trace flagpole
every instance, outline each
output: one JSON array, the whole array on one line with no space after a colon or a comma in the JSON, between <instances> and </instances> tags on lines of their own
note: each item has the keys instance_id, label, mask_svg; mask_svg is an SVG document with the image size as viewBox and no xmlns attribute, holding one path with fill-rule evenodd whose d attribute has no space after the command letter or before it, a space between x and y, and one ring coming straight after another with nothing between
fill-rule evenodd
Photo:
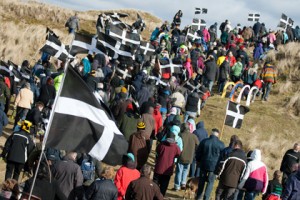
<instances>
[{"instance_id":1,"label":"flagpole","mask_svg":"<svg viewBox=\"0 0 300 200\"><path fill-rule=\"evenodd\" d=\"M220 140L222 140L223 132L224 132L225 124L226 117L227 105L226 107L225 116L224 117L223 124L220 135ZM228 102L227 106L229 104L229 100Z\"/></svg>"},{"instance_id":2,"label":"flagpole","mask_svg":"<svg viewBox=\"0 0 300 200\"><path fill-rule=\"evenodd\" d=\"M64 82L67 72L68 65L70 61L69 55L67 59L67 60L64 66L64 74L62 78L61 85L60 83L59 89L56 95L56 97L53 104L52 109L50 113L49 122L48 122L44 136L44 139L43 139L41 152L37 166L34 176L30 191L28 200L31 200L31 198L37 175L40 165L42 157L42 155L45 149L46 143L50 129L53 119L54 115L54 111L57 104L58 98L60 96ZM72 48L72 44L75 38L75 34L73 34L72 39L69 50L68 54L70 54L70 52Z\"/></svg>"}]
</instances>

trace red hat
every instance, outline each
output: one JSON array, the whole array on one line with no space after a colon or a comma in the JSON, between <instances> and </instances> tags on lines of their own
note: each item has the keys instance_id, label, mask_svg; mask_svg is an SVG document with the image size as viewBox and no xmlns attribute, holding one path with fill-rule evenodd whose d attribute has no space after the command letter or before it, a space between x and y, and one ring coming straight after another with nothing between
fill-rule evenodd
<instances>
[{"instance_id":1,"label":"red hat","mask_svg":"<svg viewBox=\"0 0 300 200\"><path fill-rule=\"evenodd\" d=\"M133 110L133 106L132 103L129 103L127 106L126 110L128 111L129 110Z\"/></svg>"}]
</instances>

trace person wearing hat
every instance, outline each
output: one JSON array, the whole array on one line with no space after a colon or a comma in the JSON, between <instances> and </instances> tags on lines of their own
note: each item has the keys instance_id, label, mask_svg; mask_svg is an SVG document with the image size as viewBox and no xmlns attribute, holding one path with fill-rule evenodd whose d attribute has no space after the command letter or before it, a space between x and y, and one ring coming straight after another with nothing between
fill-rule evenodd
<instances>
[{"instance_id":1,"label":"person wearing hat","mask_svg":"<svg viewBox=\"0 0 300 200\"><path fill-rule=\"evenodd\" d=\"M16 113L15 121L14 124L14 128L20 120L25 120L26 116L28 112L31 108L31 106L34 102L33 97L34 96L32 91L30 89L30 83L26 82L25 85L25 87L21 89L17 96L14 104L14 108L17 108Z\"/></svg>"},{"instance_id":2,"label":"person wearing hat","mask_svg":"<svg viewBox=\"0 0 300 200\"><path fill-rule=\"evenodd\" d=\"M137 163L137 169L140 170L143 165L146 164L148 157L150 153L149 149L149 142L147 142L146 138L146 134L145 129L146 127L144 122L140 122L138 123L137 124L137 132L133 133L130 137L129 140L129 145L128 152L130 152L135 156Z\"/></svg>"},{"instance_id":3,"label":"person wearing hat","mask_svg":"<svg viewBox=\"0 0 300 200\"><path fill-rule=\"evenodd\" d=\"M225 147L224 143L218 138L220 133L218 129L214 128L211 133L210 137L203 140L198 147L196 153L196 159L197 161L200 165L200 174L197 194L196 199L199 200L201 199L208 200L210 199L210 194L211 194L216 176L213 171L215 171L219 158L220 160L221 152ZM204 187L206 182L208 182L207 183L206 187Z\"/></svg>"},{"instance_id":4,"label":"person wearing hat","mask_svg":"<svg viewBox=\"0 0 300 200\"><path fill-rule=\"evenodd\" d=\"M122 165L118 170L115 177L114 182L118 190L118 196L117 200L121 200L125 199L125 195L127 188L131 181L138 179L140 177L140 173L136 168L136 164L134 155L131 153L127 153L127 154L123 156Z\"/></svg>"},{"instance_id":5,"label":"person wearing hat","mask_svg":"<svg viewBox=\"0 0 300 200\"><path fill-rule=\"evenodd\" d=\"M12 178L18 181L20 173L24 167L25 162L26 162L28 157L33 150L35 145L33 141L29 135L30 134L30 130L32 123L28 121L24 120L21 126L21 130L17 132L15 132L10 136L8 138L5 143L1 157L6 160L7 163L6 168L5 180Z\"/></svg>"}]
</instances>

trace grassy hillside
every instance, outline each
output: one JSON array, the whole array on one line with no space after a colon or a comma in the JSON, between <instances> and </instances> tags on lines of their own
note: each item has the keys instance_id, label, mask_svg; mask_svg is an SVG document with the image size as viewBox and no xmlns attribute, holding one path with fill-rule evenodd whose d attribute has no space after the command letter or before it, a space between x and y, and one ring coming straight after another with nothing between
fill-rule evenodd
<instances>
[{"instance_id":1,"label":"grassy hillside","mask_svg":"<svg viewBox=\"0 0 300 200\"><path fill-rule=\"evenodd\" d=\"M236 134L242 139L246 151L256 148L262 149L263 161L268 165L269 175L271 175L275 169L279 169L281 160L283 155L286 150L292 147L295 142L299 142L300 123L300 43L292 43L284 46L280 46L278 52L271 52L267 55L274 60L279 72L279 82L273 88L268 102L263 103L259 98L250 106L250 112L246 115L241 129L233 129L229 127L225 127L222 139L227 146L231 135ZM65 21L76 12L71 10L41 3L31 2L24 3L18 0L0 0L0 19L1 23L0 30L0 58L6 60L10 59L18 64L24 59L29 59L33 65L35 59L39 58L38 50L41 48L45 41L46 26L52 29L63 39L61 40L66 44L69 40L67 31L64 27ZM215 95L209 99L199 119L204 121L207 129L217 128L221 130L224 119L227 100ZM137 11L146 22L147 27L142 36L147 39L153 29L161 24L161 20L147 12L132 10L118 10L131 15L125 21L130 24L135 21ZM79 12L79 16L81 25L81 31L91 33L95 33L95 22L100 11L88 11L86 12ZM0 167L0 177L3 177L5 170L5 164L1 160ZM182 197L183 193L177 193L169 192L169 196L176 198ZM6 128L6 134L0 140L0 146L2 146L10 130ZM171 183L169 188L174 187Z\"/></svg>"},{"instance_id":2,"label":"grassy hillside","mask_svg":"<svg viewBox=\"0 0 300 200\"><path fill-rule=\"evenodd\" d=\"M63 42L66 44L70 43L67 30L64 26L67 19L71 16L75 14L75 11L46 4L32 1L24 2L17 0L0 0L0 19L1 23L0 34L0 40L1 44L0 49L0 58L5 60L10 59L18 64L20 64L24 59L28 59L33 64L35 59L39 58L38 51L43 45L45 41L46 27L53 29L57 35L61 37ZM161 20L147 12L134 10L114 10L116 11L130 14L124 21L129 24L132 24L136 19L136 14L139 13L146 23L147 26L142 35L145 40L147 40L155 26L161 24ZM84 12L77 12L80 20L80 31L95 34L96 32L95 26L98 15L104 11L88 11Z\"/></svg>"}]
</instances>

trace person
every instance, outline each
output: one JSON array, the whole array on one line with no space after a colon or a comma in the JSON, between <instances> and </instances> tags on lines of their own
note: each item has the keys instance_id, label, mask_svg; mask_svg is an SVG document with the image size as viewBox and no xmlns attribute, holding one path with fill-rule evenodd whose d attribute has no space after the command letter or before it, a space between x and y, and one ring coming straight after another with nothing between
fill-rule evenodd
<instances>
[{"instance_id":1,"label":"person","mask_svg":"<svg viewBox=\"0 0 300 200\"><path fill-rule=\"evenodd\" d=\"M20 120L25 120L26 116L28 112L31 108L31 104L33 104L33 93L30 89L30 83L27 82L24 88L20 90L20 91L16 98L14 105L15 108L17 108L15 120L14 125L14 128Z\"/></svg>"},{"instance_id":2,"label":"person","mask_svg":"<svg viewBox=\"0 0 300 200\"><path fill-rule=\"evenodd\" d=\"M69 18L66 23L65 26L66 27L68 27L69 34L72 34L70 33L74 34L77 29L78 32L79 28L79 22L78 15L76 12L75 15Z\"/></svg>"},{"instance_id":3,"label":"person","mask_svg":"<svg viewBox=\"0 0 300 200\"><path fill-rule=\"evenodd\" d=\"M56 96L56 91L54 86L53 85L53 79L50 77L49 77L45 85L41 86L39 100L41 102L46 106L49 107L51 107L53 103Z\"/></svg>"},{"instance_id":4,"label":"person","mask_svg":"<svg viewBox=\"0 0 300 200\"><path fill-rule=\"evenodd\" d=\"M239 57L238 56L237 61L231 69L231 78L234 83L238 82L240 79L242 74L243 68L242 61L241 63L241 58Z\"/></svg>"},{"instance_id":5,"label":"person","mask_svg":"<svg viewBox=\"0 0 300 200\"><path fill-rule=\"evenodd\" d=\"M299 164L300 162L300 145L297 143L295 143L292 149L287 150L284 155L281 163L280 170L283 174L282 179L282 184L284 188L287 179L293 171L292 169L294 164Z\"/></svg>"},{"instance_id":6,"label":"person","mask_svg":"<svg viewBox=\"0 0 300 200\"><path fill-rule=\"evenodd\" d=\"M157 156L156 159L154 172L153 181L157 183L163 196L165 196L169 183L171 177L173 173L174 167L174 162L175 158L179 156L181 152L181 151L175 142L175 137L174 133L170 132L167 135L167 140L163 141L157 146L156 151Z\"/></svg>"},{"instance_id":7,"label":"person","mask_svg":"<svg viewBox=\"0 0 300 200\"><path fill-rule=\"evenodd\" d=\"M157 103L156 104L156 105L154 109L153 116L153 117L155 121L155 137L158 133L158 132L162 131L163 127L163 119L160 111L161 105Z\"/></svg>"},{"instance_id":8,"label":"person","mask_svg":"<svg viewBox=\"0 0 300 200\"><path fill-rule=\"evenodd\" d=\"M76 163L77 153L75 152L70 152L65 156L64 156L63 160L55 162L52 166L51 170L52 172L53 177L58 183L59 187L66 198L68 198L72 190L73 190L83 185L83 175L80 166Z\"/></svg>"},{"instance_id":9,"label":"person","mask_svg":"<svg viewBox=\"0 0 300 200\"><path fill-rule=\"evenodd\" d=\"M224 143L218 139L220 133L218 129L214 128L209 138L203 140L200 144L197 149L196 155L196 159L200 166L200 174L197 194L196 199L199 200L203 198L205 200L209 200L211 192L212 192L213 186L216 176L214 173L218 161L221 154L221 152L225 147ZM207 181L207 185L204 192L205 181L206 183Z\"/></svg>"},{"instance_id":10,"label":"person","mask_svg":"<svg viewBox=\"0 0 300 200\"><path fill-rule=\"evenodd\" d=\"M131 135L137 131L137 127L136 125L138 124L139 116L134 110L133 103L129 103L127 106L126 111L118 123L118 126L120 130L123 134L127 141L129 141Z\"/></svg>"},{"instance_id":11,"label":"person","mask_svg":"<svg viewBox=\"0 0 300 200\"><path fill-rule=\"evenodd\" d=\"M298 200L300 196L300 167L297 172L289 177L286 183L286 187L284 191L283 192L282 196L282 200Z\"/></svg>"},{"instance_id":12,"label":"person","mask_svg":"<svg viewBox=\"0 0 300 200\"><path fill-rule=\"evenodd\" d=\"M174 101L172 106L176 108L177 109L177 113L176 114L180 115L183 107L185 107L186 101L181 88L179 87L177 87L174 92L170 97L170 98L176 100Z\"/></svg>"},{"instance_id":13,"label":"person","mask_svg":"<svg viewBox=\"0 0 300 200\"><path fill-rule=\"evenodd\" d=\"M223 92L224 86L225 86L227 81L229 80L230 70L229 62L226 60L225 59L219 67L219 71L218 86L218 93L221 95Z\"/></svg>"},{"instance_id":14,"label":"person","mask_svg":"<svg viewBox=\"0 0 300 200\"><path fill-rule=\"evenodd\" d=\"M277 72L276 67L272 65L270 60L267 60L263 69L261 73L261 79L262 79L264 83L263 88L263 93L261 99L264 101L268 101L269 94L271 90L273 84L275 84L277 80Z\"/></svg>"},{"instance_id":15,"label":"person","mask_svg":"<svg viewBox=\"0 0 300 200\"><path fill-rule=\"evenodd\" d=\"M181 126L181 135L183 143L183 149L176 165L175 179L174 182L174 188L177 192L180 188L184 190L186 189L186 181L190 165L192 163L196 147L200 144L199 143L197 136L191 133L189 127L188 123L183 123Z\"/></svg>"},{"instance_id":16,"label":"person","mask_svg":"<svg viewBox=\"0 0 300 200\"><path fill-rule=\"evenodd\" d=\"M87 188L85 192L85 199L94 200L100 199L107 200L116 200L118 195L118 191L113 181L113 178L115 174L113 167L109 166L103 169L103 171L100 169L96 170L97 176L100 178L98 178L89 186Z\"/></svg>"},{"instance_id":17,"label":"person","mask_svg":"<svg viewBox=\"0 0 300 200\"><path fill-rule=\"evenodd\" d=\"M195 90L189 95L188 95L186 103L185 110L184 122L188 122L187 121L189 117L195 118L200 115L201 109L200 111L201 105L201 99L196 90Z\"/></svg>"},{"instance_id":18,"label":"person","mask_svg":"<svg viewBox=\"0 0 300 200\"><path fill-rule=\"evenodd\" d=\"M39 167L37 174L37 178L36 178L32 193L33 195L39 197L44 200L52 200L56 199L63 200L67 200L67 199L60 189L56 180L54 179L51 180L51 171L49 174L49 169L47 164L46 163L42 161ZM25 185L23 191L29 194L32 186L34 177L31 177L31 178L25 181Z\"/></svg>"},{"instance_id":19,"label":"person","mask_svg":"<svg viewBox=\"0 0 300 200\"><path fill-rule=\"evenodd\" d=\"M26 120L31 122L33 126L32 129L33 127L33 134L36 135L37 133L39 124L42 122L42 111L44 107L44 104L41 102L37 102L35 107L29 111L26 117Z\"/></svg>"},{"instance_id":20,"label":"person","mask_svg":"<svg viewBox=\"0 0 300 200\"><path fill-rule=\"evenodd\" d=\"M268 177L267 168L265 164L261 161L261 151L258 149L254 149L251 155L251 156L253 160L248 163L247 166L245 173L240 182L238 186L239 190L244 188L246 190L245 197L246 200L254 200L261 191L263 195L266 192L268 184Z\"/></svg>"},{"instance_id":21,"label":"person","mask_svg":"<svg viewBox=\"0 0 300 200\"><path fill-rule=\"evenodd\" d=\"M163 197L157 184L153 182L150 178L151 172L151 167L146 164L142 167L141 172L141 177L138 179L131 182L126 190L125 199L136 200L152 200L154 199L159 200L163 200Z\"/></svg>"},{"instance_id":22,"label":"person","mask_svg":"<svg viewBox=\"0 0 300 200\"><path fill-rule=\"evenodd\" d=\"M5 112L4 111L4 106L5 106L4 104L0 102L0 136L2 136L3 132L3 127L7 126L8 122L9 122L8 119L8 118Z\"/></svg>"},{"instance_id":23,"label":"person","mask_svg":"<svg viewBox=\"0 0 300 200\"><path fill-rule=\"evenodd\" d=\"M280 170L276 170L273 175L273 179L269 181L266 193L263 196L263 200L278 200L282 199L280 198L282 194L283 188L282 189L282 184L280 182L280 178L281 174Z\"/></svg>"},{"instance_id":24,"label":"person","mask_svg":"<svg viewBox=\"0 0 300 200\"><path fill-rule=\"evenodd\" d=\"M225 161L221 170L217 175L221 178L220 179L216 192L216 200L220 200L223 196L224 198L225 199L234 199L234 198L239 181L245 171L246 167L246 164L247 160L245 152L242 150L243 146L241 141L240 140L236 140L233 145L233 151L229 154L227 159Z\"/></svg>"},{"instance_id":25,"label":"person","mask_svg":"<svg viewBox=\"0 0 300 200\"><path fill-rule=\"evenodd\" d=\"M131 153L127 153L127 154L123 156L122 165L118 170L115 177L114 182L117 188L118 192L118 200L122 200L125 199L125 196L127 188L131 181L136 180L140 177L140 173L136 168L135 158L133 154Z\"/></svg>"},{"instance_id":26,"label":"person","mask_svg":"<svg viewBox=\"0 0 300 200\"><path fill-rule=\"evenodd\" d=\"M146 139L146 134L145 129L146 127L144 122L139 122L136 127L137 127L137 132L134 133L130 136L129 141L128 152L132 153L137 161L137 169L140 170L143 165L147 162L148 157L150 153L150 149L149 144Z\"/></svg>"},{"instance_id":27,"label":"person","mask_svg":"<svg viewBox=\"0 0 300 200\"><path fill-rule=\"evenodd\" d=\"M11 93L8 87L5 83L4 80L4 78L1 74L0 76L0 104L1 102L4 106L3 110L6 114L8 112L9 104Z\"/></svg>"},{"instance_id":28,"label":"person","mask_svg":"<svg viewBox=\"0 0 300 200\"><path fill-rule=\"evenodd\" d=\"M146 139L150 144L149 149L150 147L149 151L151 150L152 146L152 139L155 133L155 120L153 116L154 111L154 107L151 106L146 112L147 113L142 114L142 118L140 119L145 123L146 129L145 127Z\"/></svg>"},{"instance_id":29,"label":"person","mask_svg":"<svg viewBox=\"0 0 300 200\"><path fill-rule=\"evenodd\" d=\"M197 136L199 144L205 139L208 138L208 134L206 128L205 130L204 121L199 121L196 126L196 130L192 133ZM199 177L200 175L200 167L196 165L196 153L197 147L195 150L194 159L193 157L193 162L190 167L190 177Z\"/></svg>"},{"instance_id":30,"label":"person","mask_svg":"<svg viewBox=\"0 0 300 200\"><path fill-rule=\"evenodd\" d=\"M21 130L17 132L15 132L6 140L3 151L1 157L7 162L6 167L5 180L12 178L18 181L21 170L23 169L28 157L33 150L35 145L33 141L29 135L30 133L31 122L24 120L23 122L22 120Z\"/></svg>"},{"instance_id":31,"label":"person","mask_svg":"<svg viewBox=\"0 0 300 200\"><path fill-rule=\"evenodd\" d=\"M212 88L214 84L215 81L218 80L218 76L219 72L218 67L215 61L215 59L213 55L209 55L208 59L205 63L204 77L203 84L204 82L205 87L207 87L212 94Z\"/></svg>"}]
</instances>

